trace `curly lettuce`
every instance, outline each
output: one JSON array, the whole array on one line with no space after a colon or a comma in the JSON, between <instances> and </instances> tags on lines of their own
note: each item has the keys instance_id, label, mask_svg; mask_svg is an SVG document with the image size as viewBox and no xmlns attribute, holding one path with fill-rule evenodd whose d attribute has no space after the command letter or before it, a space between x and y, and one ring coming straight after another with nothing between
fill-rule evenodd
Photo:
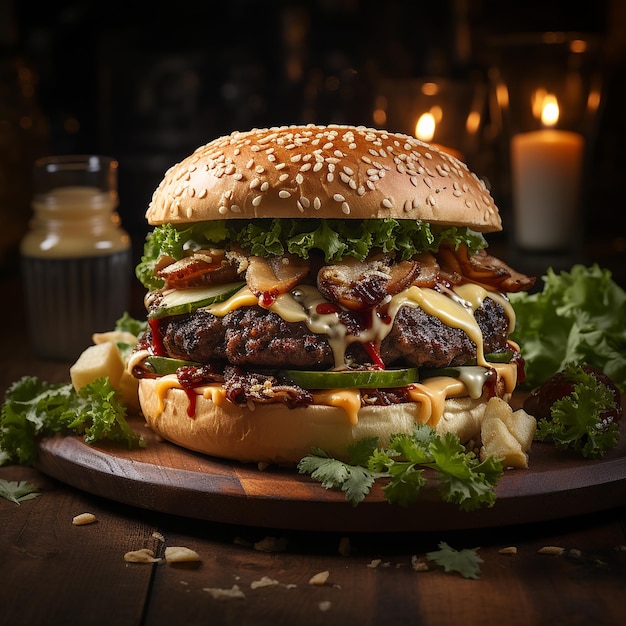
<instances>
[{"instance_id":1,"label":"curly lettuce","mask_svg":"<svg viewBox=\"0 0 626 626\"><path fill-rule=\"evenodd\" d=\"M223 220L196 223L183 230L168 224L159 226L147 236L141 261L136 270L136 275L147 289L154 290L162 286L162 282L154 274L155 265L160 256L167 255L177 260L183 257L186 251L211 246L224 247L231 244L236 244L253 255L264 257L289 253L308 259L313 249L322 252L327 263L337 262L346 257L353 257L363 261L373 249L396 254L402 261L422 252L436 252L444 242L457 248L463 244L473 252L487 246L482 234L465 227L439 227L417 220L375 219L355 221L331 219L277 219Z\"/></svg>"},{"instance_id":2,"label":"curly lettuce","mask_svg":"<svg viewBox=\"0 0 626 626\"><path fill-rule=\"evenodd\" d=\"M594 365L612 379L622 392L626 391L626 292L614 282L610 271L595 264L589 268L579 264L557 274L551 268L543 278L544 284L542 291L530 294L525 292L508 294L516 315L516 328L511 338L520 344L526 364L526 387L535 388L570 364L587 364Z\"/></svg>"}]
</instances>

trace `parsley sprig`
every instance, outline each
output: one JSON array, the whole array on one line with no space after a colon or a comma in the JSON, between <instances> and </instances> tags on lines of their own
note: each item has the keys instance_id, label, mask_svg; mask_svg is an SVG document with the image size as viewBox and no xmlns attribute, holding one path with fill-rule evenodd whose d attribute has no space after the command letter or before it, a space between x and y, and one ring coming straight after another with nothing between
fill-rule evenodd
<instances>
[{"instance_id":1,"label":"parsley sprig","mask_svg":"<svg viewBox=\"0 0 626 626\"><path fill-rule=\"evenodd\" d=\"M317 448L299 462L298 469L301 474L308 474L328 489L339 489L345 492L347 501L355 506L362 502L369 493L376 480L383 479L388 481L382 492L388 502L406 506L415 503L428 480L424 471L432 469L444 501L459 505L460 510L469 511L485 506L490 507L495 503L495 487L503 471L501 461L490 457L481 462L473 452L465 450L458 437L450 432L440 436L432 428L421 424L416 426L411 434L399 434L392 437L387 448L378 448L378 438L365 438L349 448L349 460L345 462L332 458L324 451Z\"/></svg>"},{"instance_id":2,"label":"parsley sprig","mask_svg":"<svg viewBox=\"0 0 626 626\"><path fill-rule=\"evenodd\" d=\"M103 439L122 442L130 447L145 446L143 439L133 431L126 419L126 408L118 397L108 378L95 380L76 392L70 383L52 384L32 376L25 376L11 385L7 391L0 415L0 464L9 463L32 464L37 457L37 439L57 433L83 435L86 442L90 444Z\"/></svg>"},{"instance_id":3,"label":"parsley sprig","mask_svg":"<svg viewBox=\"0 0 626 626\"><path fill-rule=\"evenodd\" d=\"M554 402L550 409L550 419L543 418L538 421L535 439L552 442L556 448L563 450L573 450L586 458L595 459L603 457L608 450L616 446L619 440L619 425L615 420L607 424L602 423L602 414L616 408L615 398L609 387L594 376L586 372L580 366L570 365L564 370L567 381L574 383L571 394L565 396Z\"/></svg>"}]
</instances>

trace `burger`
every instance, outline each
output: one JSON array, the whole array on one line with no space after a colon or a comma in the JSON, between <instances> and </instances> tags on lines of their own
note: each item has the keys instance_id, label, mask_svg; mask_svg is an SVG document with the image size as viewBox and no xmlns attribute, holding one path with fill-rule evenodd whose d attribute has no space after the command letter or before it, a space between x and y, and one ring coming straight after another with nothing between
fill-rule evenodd
<instances>
[{"instance_id":1,"label":"burger","mask_svg":"<svg viewBox=\"0 0 626 626\"><path fill-rule=\"evenodd\" d=\"M154 228L148 235L137 275L146 288L147 328L128 365L139 382L139 402L147 424L164 439L205 454L246 462L295 464L316 446L341 460L351 445L366 437L378 437L382 446L392 434L410 432L418 422L442 432L454 432L465 442L476 435L487 401L495 395L508 401L524 369L519 347L508 339L516 320L506 294L530 288L534 281L487 253L484 233L502 230L500 215L484 183L456 158L411 136L364 127L302 125L235 132L204 145L169 170L154 193L145 217Z\"/></svg>"}]
</instances>

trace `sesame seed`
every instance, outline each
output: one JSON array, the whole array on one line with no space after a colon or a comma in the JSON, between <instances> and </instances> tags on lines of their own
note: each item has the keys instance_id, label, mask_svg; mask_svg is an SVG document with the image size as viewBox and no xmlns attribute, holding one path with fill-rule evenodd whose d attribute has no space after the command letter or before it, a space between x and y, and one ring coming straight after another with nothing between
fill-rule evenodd
<instances>
[{"instance_id":1,"label":"sesame seed","mask_svg":"<svg viewBox=\"0 0 626 626\"><path fill-rule=\"evenodd\" d=\"M301 197L300 200L301 204L306 208L308 208L310 207L310 203L309 199L305 197Z\"/></svg>"},{"instance_id":2,"label":"sesame seed","mask_svg":"<svg viewBox=\"0 0 626 626\"><path fill-rule=\"evenodd\" d=\"M261 191L264 192L268 190L269 188L269 184L266 180L265 182L263 182L260 188Z\"/></svg>"},{"instance_id":3,"label":"sesame seed","mask_svg":"<svg viewBox=\"0 0 626 626\"><path fill-rule=\"evenodd\" d=\"M314 200L314 204L313 202L314 209L319 210L321 207L321 201L319 197L315 197Z\"/></svg>"},{"instance_id":4,"label":"sesame seed","mask_svg":"<svg viewBox=\"0 0 626 626\"><path fill-rule=\"evenodd\" d=\"M296 182L298 185L302 185L304 181L302 174L298 173L295 178Z\"/></svg>"},{"instance_id":5,"label":"sesame seed","mask_svg":"<svg viewBox=\"0 0 626 626\"><path fill-rule=\"evenodd\" d=\"M323 162L317 161L313 167L313 172L318 172L323 166Z\"/></svg>"},{"instance_id":6,"label":"sesame seed","mask_svg":"<svg viewBox=\"0 0 626 626\"><path fill-rule=\"evenodd\" d=\"M290 197L291 197L291 193L288 191L284 190L280 190L278 194L281 199L286 199Z\"/></svg>"},{"instance_id":7,"label":"sesame seed","mask_svg":"<svg viewBox=\"0 0 626 626\"><path fill-rule=\"evenodd\" d=\"M252 190L258 187L261 183L260 179L255 177L250 183L249 185L249 189Z\"/></svg>"},{"instance_id":8,"label":"sesame seed","mask_svg":"<svg viewBox=\"0 0 626 626\"><path fill-rule=\"evenodd\" d=\"M258 195L254 197L252 201L252 205L257 208L260 204L262 200L262 196L260 195Z\"/></svg>"},{"instance_id":9,"label":"sesame seed","mask_svg":"<svg viewBox=\"0 0 626 626\"><path fill-rule=\"evenodd\" d=\"M393 208L393 204L391 200L392 199L386 198L384 200L383 198L382 204L384 207L389 209Z\"/></svg>"},{"instance_id":10,"label":"sesame seed","mask_svg":"<svg viewBox=\"0 0 626 626\"><path fill-rule=\"evenodd\" d=\"M224 215L228 213L228 207L221 205L220 207L219 205L218 212L223 215Z\"/></svg>"},{"instance_id":11,"label":"sesame seed","mask_svg":"<svg viewBox=\"0 0 626 626\"><path fill-rule=\"evenodd\" d=\"M284 182L289 178L289 174L287 173L282 173L279 178L279 182Z\"/></svg>"},{"instance_id":12,"label":"sesame seed","mask_svg":"<svg viewBox=\"0 0 626 626\"><path fill-rule=\"evenodd\" d=\"M341 209L342 207L342 212L347 215L348 214L350 213L350 208L348 203L344 201L342 204Z\"/></svg>"},{"instance_id":13,"label":"sesame seed","mask_svg":"<svg viewBox=\"0 0 626 626\"><path fill-rule=\"evenodd\" d=\"M328 172L326 177L327 181L327 182L332 183L334 179L334 175L332 172Z\"/></svg>"},{"instance_id":14,"label":"sesame seed","mask_svg":"<svg viewBox=\"0 0 626 626\"><path fill-rule=\"evenodd\" d=\"M345 197L341 194L337 193L333 195L333 199L337 202L345 202Z\"/></svg>"}]
</instances>

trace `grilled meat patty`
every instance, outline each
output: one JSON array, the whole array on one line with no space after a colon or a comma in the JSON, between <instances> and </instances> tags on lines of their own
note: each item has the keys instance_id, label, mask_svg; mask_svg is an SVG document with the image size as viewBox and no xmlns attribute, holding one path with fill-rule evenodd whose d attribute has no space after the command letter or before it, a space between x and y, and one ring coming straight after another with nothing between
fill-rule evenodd
<instances>
[{"instance_id":1,"label":"grilled meat patty","mask_svg":"<svg viewBox=\"0 0 626 626\"><path fill-rule=\"evenodd\" d=\"M201 309L189 315L162 319L159 330L168 356L205 363L218 361L247 369L278 369L282 368L322 370L334 367L333 351L326 335L312 333L303 322L293 323L287 322L274 312L258 307L245 307L234 310L221 319ZM439 367L461 364L476 356L476 347L464 331L446 326L436 317L427 314L422 309L404 306L397 312L392 329L382 343L379 350L383 362L387 367L396 365ZM501 305L488 298L474 315L483 334L485 353L507 350L508 320ZM371 358L358 340L348 345L346 356L356 363L371 363ZM359 328L356 315L345 311L343 321L349 329Z\"/></svg>"}]
</instances>

